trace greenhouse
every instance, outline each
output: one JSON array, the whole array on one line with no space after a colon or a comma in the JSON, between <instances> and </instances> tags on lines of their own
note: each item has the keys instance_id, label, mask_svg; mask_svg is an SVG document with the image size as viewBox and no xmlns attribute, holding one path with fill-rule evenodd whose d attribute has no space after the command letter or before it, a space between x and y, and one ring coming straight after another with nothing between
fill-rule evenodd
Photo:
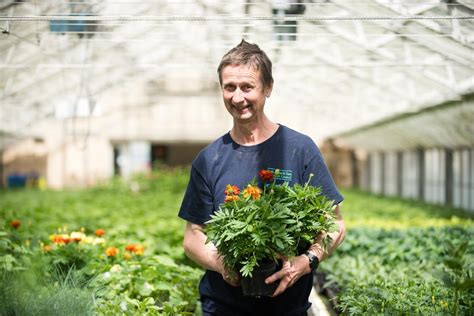
<instances>
[{"instance_id":1,"label":"greenhouse","mask_svg":"<svg viewBox=\"0 0 474 316\"><path fill-rule=\"evenodd\" d=\"M233 62L217 71L223 56L243 40L258 45L272 62L273 80L268 86L262 78L265 114L280 133L286 126L311 140L302 152L315 144L343 201L319 218L331 218L343 241L330 255L318 258L319 267L309 269L312 283L307 315L474 315L474 2L453 0L241 0L237 1L197 0L146 1L124 0L2 0L0 8L0 315L221 315L218 309L212 313L198 285L211 269L189 253L186 238L190 223L209 230L208 246L222 247L221 241L211 240L219 227L191 221L181 215L196 177L207 183L211 192L214 212L245 202L260 209L241 223L256 246L268 235L253 231L265 210L264 198L282 190L310 192L313 174L294 184L289 164L312 166L302 155L251 171L256 175L245 180L246 186L217 186L223 162L216 159L198 171L199 159L225 134L235 147L261 148L259 141L246 146L236 141L235 126L243 126L227 103L226 69L236 66ZM285 256L282 233L294 230L275 223L279 265L305 255ZM277 161L296 144L283 142L267 161ZM295 199L286 206L289 213L297 205L323 205L308 199L302 204ZM276 307L280 296L251 299ZM229 241L243 244L243 233L224 234ZM319 231L334 237L325 222L318 222ZM249 261L235 275L246 277ZM257 65L249 68L263 77L264 69ZM259 156L248 165L261 166ZM290 315L275 307L274 315ZM234 310L235 315L258 315L251 313ZM235 172L235 180L247 173ZM289 236L289 244L298 244ZM231 224L237 221L232 212Z\"/></svg>"}]
</instances>

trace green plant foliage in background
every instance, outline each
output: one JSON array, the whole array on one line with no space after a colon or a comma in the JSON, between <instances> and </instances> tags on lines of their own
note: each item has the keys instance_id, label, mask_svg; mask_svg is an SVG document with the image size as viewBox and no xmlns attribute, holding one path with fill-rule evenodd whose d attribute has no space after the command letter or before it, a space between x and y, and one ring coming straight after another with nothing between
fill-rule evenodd
<instances>
[{"instance_id":1,"label":"green plant foliage in background","mask_svg":"<svg viewBox=\"0 0 474 316\"><path fill-rule=\"evenodd\" d=\"M337 298L337 307L343 314L354 315L372 314L405 315L415 314L424 315L472 315L474 308L474 232L473 215L458 209L428 204L418 201L410 201L397 198L386 198L352 190L343 192L346 200L343 205L343 214L348 228L345 241L337 251L319 267L328 275L327 287L336 285L341 289Z\"/></svg>"},{"instance_id":2,"label":"green plant foliage in background","mask_svg":"<svg viewBox=\"0 0 474 316\"><path fill-rule=\"evenodd\" d=\"M195 313L198 296L197 285L202 271L183 255L182 242L184 222L176 217L188 178L188 169L177 169L172 171L161 171L148 176L138 176L126 182L118 179L92 189L56 191L41 191L25 190L0 192L0 315L118 315L183 315ZM452 208L393 198L386 198L346 189L342 212L348 228L346 239L340 248L319 267L328 273L331 284L339 283L338 307L346 314L375 314L472 315L473 239L473 216ZM105 229L105 245L85 245L70 243L47 253L42 248L42 243L51 243L50 235L65 231L78 231L82 226L86 235L93 235L97 228ZM125 260L125 246L133 243L145 245L145 252ZM104 250L108 247L116 247L119 251L116 256L107 257ZM21 220L21 225L16 229L10 226L13 219Z\"/></svg>"},{"instance_id":3,"label":"green plant foliage in background","mask_svg":"<svg viewBox=\"0 0 474 316\"><path fill-rule=\"evenodd\" d=\"M451 207L431 204L416 200L409 200L398 198L389 198L356 190L344 190L343 193L345 199L343 203L343 213L347 228L358 227L396 229L404 229L408 227L436 227L466 225L473 225L474 214L470 214L462 210Z\"/></svg>"},{"instance_id":4,"label":"green plant foliage in background","mask_svg":"<svg viewBox=\"0 0 474 316\"><path fill-rule=\"evenodd\" d=\"M90 189L81 190L45 191L24 190L0 192L0 315L82 315L95 314L114 315L118 314L151 315L185 315L194 313L198 296L197 285L202 272L185 257L181 244L184 230L184 222L176 217L188 177L188 169L176 169L171 171L162 171L146 176L137 176L127 181L115 179L109 183ZM100 228L105 230L104 243L81 243L71 242L60 245L53 243L51 235L58 235L81 230L88 236L93 236L95 231ZM125 247L131 244L144 245L144 253L135 254L126 251ZM118 249L114 256L107 256L106 251L108 247ZM16 218L22 223L15 229L10 222Z\"/></svg>"}]
</instances>

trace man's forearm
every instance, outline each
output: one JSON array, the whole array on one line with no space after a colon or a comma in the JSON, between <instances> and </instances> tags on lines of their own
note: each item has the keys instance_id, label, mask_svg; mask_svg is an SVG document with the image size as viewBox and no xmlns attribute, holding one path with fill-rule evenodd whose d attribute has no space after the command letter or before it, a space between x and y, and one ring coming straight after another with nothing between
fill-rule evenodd
<instances>
[{"instance_id":1,"label":"man's forearm","mask_svg":"<svg viewBox=\"0 0 474 316\"><path fill-rule=\"evenodd\" d=\"M314 244L310 246L308 250L315 254L318 258L320 262L327 257L341 244L345 237L345 225L344 221L340 212L339 206L337 206L335 211L337 218L336 223L338 226L338 230L334 232L327 234L331 237L327 247L324 246L323 241L324 236L319 236Z\"/></svg>"},{"instance_id":2,"label":"man's forearm","mask_svg":"<svg viewBox=\"0 0 474 316\"><path fill-rule=\"evenodd\" d=\"M202 267L206 269L211 270L222 273L223 266L221 258L218 255L216 247L211 242L206 244L207 237L203 231L203 227L204 226L190 223L187 223L183 244L184 249L187 256Z\"/></svg>"}]
</instances>

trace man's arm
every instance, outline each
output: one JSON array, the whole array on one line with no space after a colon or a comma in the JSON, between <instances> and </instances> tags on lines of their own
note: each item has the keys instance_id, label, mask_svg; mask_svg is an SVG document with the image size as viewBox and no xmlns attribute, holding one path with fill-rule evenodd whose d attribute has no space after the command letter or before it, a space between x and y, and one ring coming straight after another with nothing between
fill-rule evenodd
<instances>
[{"instance_id":1,"label":"man's arm","mask_svg":"<svg viewBox=\"0 0 474 316\"><path fill-rule=\"evenodd\" d=\"M309 265L309 261L308 257L304 255L298 256L287 260L283 260L283 268L266 279L266 283L272 283L279 279L281 280L279 284L272 297L279 295L294 284L301 277L306 274L311 273L311 269ZM345 225L338 205L335 210L336 218L337 216L336 222L339 228L337 232L330 233L331 240L326 249L322 241L325 236L323 235L319 236L314 244L310 246L309 251L316 255L320 262L330 255L342 242L345 236Z\"/></svg>"},{"instance_id":2,"label":"man's arm","mask_svg":"<svg viewBox=\"0 0 474 316\"><path fill-rule=\"evenodd\" d=\"M225 268L223 262L222 258L218 253L217 249L212 242L206 243L207 237L204 232L204 225L200 225L189 222L187 222L184 236L183 247L186 255L192 260L204 268L210 270L220 273L223 277L225 281L232 285L236 286L239 284L240 280L236 273Z\"/></svg>"},{"instance_id":3,"label":"man's arm","mask_svg":"<svg viewBox=\"0 0 474 316\"><path fill-rule=\"evenodd\" d=\"M337 205L335 209L336 220L336 224L338 225L339 230L328 234L331 238L331 239L326 250L321 240L326 236L320 236L316 241L308 250L317 256L320 262L326 258L341 244L345 237L345 224L340 211L339 205Z\"/></svg>"}]
</instances>

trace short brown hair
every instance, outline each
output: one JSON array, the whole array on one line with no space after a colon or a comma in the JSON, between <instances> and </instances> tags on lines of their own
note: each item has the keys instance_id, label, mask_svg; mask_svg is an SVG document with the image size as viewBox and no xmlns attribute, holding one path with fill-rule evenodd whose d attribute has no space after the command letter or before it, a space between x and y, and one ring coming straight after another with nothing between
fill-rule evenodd
<instances>
[{"instance_id":1,"label":"short brown hair","mask_svg":"<svg viewBox=\"0 0 474 316\"><path fill-rule=\"evenodd\" d=\"M217 70L220 84L222 85L222 72L223 68L229 65L245 65L254 67L256 70L260 70L260 78L265 88L271 87L273 83L272 70L272 63L264 51L260 49L258 45L249 43L243 39L240 43L225 54L220 63Z\"/></svg>"}]
</instances>

